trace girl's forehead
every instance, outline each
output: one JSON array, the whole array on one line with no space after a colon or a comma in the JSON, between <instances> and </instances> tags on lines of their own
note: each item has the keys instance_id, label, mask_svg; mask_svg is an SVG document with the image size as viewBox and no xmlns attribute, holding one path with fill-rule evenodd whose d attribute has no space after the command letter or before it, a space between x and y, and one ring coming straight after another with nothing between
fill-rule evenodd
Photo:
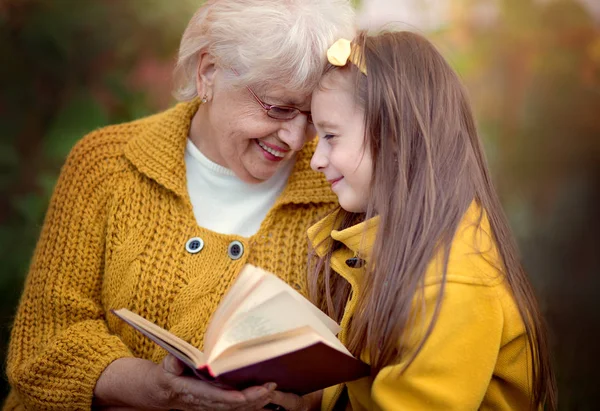
<instances>
[{"instance_id":1,"label":"girl's forehead","mask_svg":"<svg viewBox=\"0 0 600 411\"><path fill-rule=\"evenodd\" d=\"M357 97L351 75L335 74L314 92L311 105L311 110L316 127L327 128L323 125L325 120L331 129L331 124L336 124L342 127L349 124L348 118L362 118L364 115L364 109L357 99ZM345 77L350 77L350 80L346 81ZM328 76L333 73L327 73Z\"/></svg>"},{"instance_id":2,"label":"girl's forehead","mask_svg":"<svg viewBox=\"0 0 600 411\"><path fill-rule=\"evenodd\" d=\"M327 90L330 89L349 89L352 85L352 77L349 71L340 69L335 69L323 75L319 84L319 89Z\"/></svg>"}]
</instances>

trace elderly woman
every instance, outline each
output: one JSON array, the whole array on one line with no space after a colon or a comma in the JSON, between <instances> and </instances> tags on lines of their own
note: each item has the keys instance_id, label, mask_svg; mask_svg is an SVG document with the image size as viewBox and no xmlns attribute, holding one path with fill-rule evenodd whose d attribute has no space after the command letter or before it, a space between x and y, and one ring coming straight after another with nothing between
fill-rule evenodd
<instances>
[{"instance_id":1,"label":"elderly woman","mask_svg":"<svg viewBox=\"0 0 600 411\"><path fill-rule=\"evenodd\" d=\"M325 51L339 37L352 38L354 15L347 0L218 0L206 2L192 19L182 39L176 73L178 98L184 101L168 111L131 123L107 127L91 133L76 145L66 162L50 204L13 327L6 371L13 390L4 405L4 410L88 410L93 406L110 408L166 410L259 409L271 402L292 409L308 406L305 399L275 391L271 384L239 391L226 391L183 375L181 364L108 312L125 306L201 348L208 320L243 265L249 262L275 273L301 291L305 291L307 227L336 204L326 182L310 169L309 163L313 149L309 98L325 67Z\"/></svg>"}]
</instances>

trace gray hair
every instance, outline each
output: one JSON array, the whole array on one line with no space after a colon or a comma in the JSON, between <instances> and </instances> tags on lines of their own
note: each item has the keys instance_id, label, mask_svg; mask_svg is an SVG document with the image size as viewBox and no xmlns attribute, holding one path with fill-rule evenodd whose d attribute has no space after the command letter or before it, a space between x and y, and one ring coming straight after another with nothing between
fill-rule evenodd
<instances>
[{"instance_id":1,"label":"gray hair","mask_svg":"<svg viewBox=\"0 0 600 411\"><path fill-rule=\"evenodd\" d=\"M208 0L192 17L182 37L174 78L175 83L174 96L181 101L193 100L197 96L196 81L199 53L207 52L214 56L220 66L235 68L240 76L232 81L237 85L282 84L288 89L309 93L316 87L325 67L327 48L340 37L352 39L355 33L355 17L353 8L348 0Z\"/></svg>"}]
</instances>

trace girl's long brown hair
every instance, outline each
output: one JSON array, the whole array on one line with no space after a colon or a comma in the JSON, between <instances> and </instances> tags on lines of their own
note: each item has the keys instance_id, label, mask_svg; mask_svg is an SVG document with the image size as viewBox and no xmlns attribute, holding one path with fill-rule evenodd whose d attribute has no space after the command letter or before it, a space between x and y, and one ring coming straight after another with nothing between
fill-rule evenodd
<instances>
[{"instance_id":1,"label":"girl's long brown hair","mask_svg":"<svg viewBox=\"0 0 600 411\"><path fill-rule=\"evenodd\" d=\"M459 224L472 201L476 199L482 210L481 218L488 217L503 266L502 270L524 322L532 355L532 409L544 404L551 410L556 410L556 388L550 360L545 327L531 286L521 265L515 241L494 188L466 92L455 72L430 42L421 36L411 32L384 32L372 37L363 32L353 41L359 46L368 71L366 77L352 64L329 70L347 70L355 76L357 100L365 109L365 140L373 159L373 178L367 213L359 215L340 210L341 222L337 229L342 229L379 214L380 221L371 259L376 264L369 264L347 337L349 349L357 355L367 350L374 371L408 358L407 368L418 354L434 326L443 299L448 257L452 240ZM351 291L349 284L332 270L329 264L331 253L340 245L335 243L324 258L312 256L309 291L316 304L339 322ZM424 278L427 265L439 251L445 256L440 290L433 318L418 348L408 353L405 347L408 336L405 332L415 320L415 301L422 303Z\"/></svg>"}]
</instances>

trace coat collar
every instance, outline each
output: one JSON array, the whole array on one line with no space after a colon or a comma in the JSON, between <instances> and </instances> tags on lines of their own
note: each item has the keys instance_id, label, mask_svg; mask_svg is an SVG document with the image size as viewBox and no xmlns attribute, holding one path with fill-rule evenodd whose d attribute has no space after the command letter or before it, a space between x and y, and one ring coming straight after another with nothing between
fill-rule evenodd
<instances>
[{"instance_id":1,"label":"coat collar","mask_svg":"<svg viewBox=\"0 0 600 411\"><path fill-rule=\"evenodd\" d=\"M191 102L181 103L166 111L140 121L141 131L131 138L125 149L125 155L139 171L181 197L187 197L186 170L184 157L186 144L192 119L200 104L198 99ZM313 140L307 144L296 156L296 160L293 171L288 181L286 188L278 200L277 205L292 203L300 204L315 203L335 203L337 199L323 176L314 172L310 167L310 160L317 143Z\"/></svg>"},{"instance_id":2,"label":"coat collar","mask_svg":"<svg viewBox=\"0 0 600 411\"><path fill-rule=\"evenodd\" d=\"M318 256L323 257L334 241L338 241L342 243L357 256L368 261L370 257L373 243L374 243L379 223L379 215L363 222L347 228L343 230L334 229L339 225L340 221L339 208L308 229L308 237Z\"/></svg>"},{"instance_id":3,"label":"coat collar","mask_svg":"<svg viewBox=\"0 0 600 411\"><path fill-rule=\"evenodd\" d=\"M502 277L497 269L490 271L490 264L495 267L502 267L502 261L497 249L489 221L487 215L476 200L473 200L460 222L453 238L448 263L448 273L462 275L464 278L464 273L491 273L489 277L472 275L468 280L484 283L491 281L501 281ZM353 280L362 271L350 269L344 263L348 258L357 256L369 263L380 220L378 216L340 231L333 229L341 223L338 209L308 229L308 236L312 246L318 256L323 257L331 247L334 240L342 243L346 246L333 252L331 263L332 268L354 284ZM425 276L427 284L441 280L440 269L445 259L443 251L439 251L429 262Z\"/></svg>"}]
</instances>

